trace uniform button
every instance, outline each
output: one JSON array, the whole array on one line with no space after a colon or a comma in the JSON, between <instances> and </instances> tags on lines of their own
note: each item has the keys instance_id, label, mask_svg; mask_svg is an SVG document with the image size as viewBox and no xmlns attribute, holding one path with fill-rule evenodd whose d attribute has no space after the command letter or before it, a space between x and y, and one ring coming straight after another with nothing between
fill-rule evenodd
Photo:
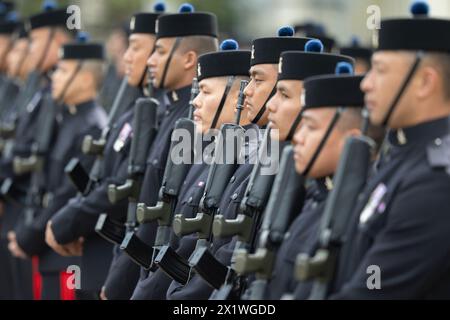
<instances>
[{"instance_id":1,"label":"uniform button","mask_svg":"<svg viewBox=\"0 0 450 320\"><path fill-rule=\"evenodd\" d=\"M230 180L230 183L233 183L236 179L235 175L234 177L233 175Z\"/></svg>"},{"instance_id":2,"label":"uniform button","mask_svg":"<svg viewBox=\"0 0 450 320\"><path fill-rule=\"evenodd\" d=\"M166 110L165 113L166 116L170 114L170 111L168 110Z\"/></svg>"},{"instance_id":3,"label":"uniform button","mask_svg":"<svg viewBox=\"0 0 450 320\"><path fill-rule=\"evenodd\" d=\"M152 162L153 165L157 165L158 164L158 160L156 159L155 158Z\"/></svg>"},{"instance_id":4,"label":"uniform button","mask_svg":"<svg viewBox=\"0 0 450 320\"><path fill-rule=\"evenodd\" d=\"M193 199L193 197L189 197L188 201L186 202L191 203L192 203Z\"/></svg>"},{"instance_id":5,"label":"uniform button","mask_svg":"<svg viewBox=\"0 0 450 320\"><path fill-rule=\"evenodd\" d=\"M238 196L238 194L236 193L234 193L231 198L233 199L231 200L236 200Z\"/></svg>"},{"instance_id":6,"label":"uniform button","mask_svg":"<svg viewBox=\"0 0 450 320\"><path fill-rule=\"evenodd\" d=\"M436 146L440 146L442 144L442 140L439 138L437 138L437 140L436 138L434 142Z\"/></svg>"}]
</instances>

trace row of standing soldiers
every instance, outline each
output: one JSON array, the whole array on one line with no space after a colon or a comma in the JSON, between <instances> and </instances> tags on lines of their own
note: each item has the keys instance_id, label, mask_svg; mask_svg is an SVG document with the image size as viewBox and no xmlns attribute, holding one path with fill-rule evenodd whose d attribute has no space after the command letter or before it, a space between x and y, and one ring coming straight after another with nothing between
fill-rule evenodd
<instances>
[{"instance_id":1,"label":"row of standing soldiers","mask_svg":"<svg viewBox=\"0 0 450 320\"><path fill-rule=\"evenodd\" d=\"M450 21L428 17L428 6L420 1L411 6L412 18L383 20L379 34L379 45L370 62L371 50L355 46L331 54L318 38L295 36L292 27L280 27L277 36L253 39L250 50L240 50L237 42L229 38L219 45L217 19L213 13L197 12L188 3L181 6L178 13L166 14L164 4L156 4L153 13L136 13L129 25L128 46L123 56L124 78L115 75L113 67L103 78L104 45L90 41L87 34L67 29L68 10L46 5L41 12L21 22L5 18L0 25L0 40L3 74L0 80L0 178L1 186L0 299L405 299L450 298L450 200L450 140L449 135L450 95Z\"/></svg>"}]
</instances>

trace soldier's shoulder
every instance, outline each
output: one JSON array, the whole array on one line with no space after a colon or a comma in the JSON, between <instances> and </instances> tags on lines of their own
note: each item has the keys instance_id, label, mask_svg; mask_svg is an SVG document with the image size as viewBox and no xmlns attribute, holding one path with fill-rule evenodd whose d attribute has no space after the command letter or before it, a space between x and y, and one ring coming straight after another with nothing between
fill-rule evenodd
<instances>
[{"instance_id":1,"label":"soldier's shoulder","mask_svg":"<svg viewBox=\"0 0 450 320\"><path fill-rule=\"evenodd\" d=\"M431 169L443 169L450 177L450 134L440 137L436 138L428 143L426 148L426 152L428 165Z\"/></svg>"},{"instance_id":2,"label":"soldier's shoulder","mask_svg":"<svg viewBox=\"0 0 450 320\"><path fill-rule=\"evenodd\" d=\"M84 121L89 127L98 127L103 128L107 123L107 116L105 111L104 108L96 104L88 111L90 112L85 113L83 119L80 120Z\"/></svg>"}]
</instances>

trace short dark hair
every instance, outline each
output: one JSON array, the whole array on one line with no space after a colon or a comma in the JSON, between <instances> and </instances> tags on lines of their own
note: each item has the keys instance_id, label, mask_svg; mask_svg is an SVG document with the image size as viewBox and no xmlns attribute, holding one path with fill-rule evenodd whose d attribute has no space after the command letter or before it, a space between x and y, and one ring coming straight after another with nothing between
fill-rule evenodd
<instances>
[{"instance_id":1,"label":"short dark hair","mask_svg":"<svg viewBox=\"0 0 450 320\"><path fill-rule=\"evenodd\" d=\"M450 100L450 53L436 53L432 52L434 53L428 53L427 56L428 60L433 64L437 65L438 66L437 70L441 73L443 78L444 96L446 100Z\"/></svg>"},{"instance_id":2,"label":"short dark hair","mask_svg":"<svg viewBox=\"0 0 450 320\"><path fill-rule=\"evenodd\" d=\"M210 36L187 36L182 38L179 49L183 54L189 51L195 51L198 56L206 53L213 52L218 50L218 39Z\"/></svg>"},{"instance_id":3,"label":"short dark hair","mask_svg":"<svg viewBox=\"0 0 450 320\"><path fill-rule=\"evenodd\" d=\"M337 123L337 128L342 131L345 131L353 129L361 129L363 122L362 112L362 108L347 107ZM376 144L376 149L377 151L382 142L385 135L385 129L380 126L376 126L369 123L367 134L367 136L374 140Z\"/></svg>"},{"instance_id":4,"label":"short dark hair","mask_svg":"<svg viewBox=\"0 0 450 320\"><path fill-rule=\"evenodd\" d=\"M78 31L76 29L72 30L70 30L63 26L56 26L58 27L54 27L55 31L60 32L67 36L70 39L75 39L77 35Z\"/></svg>"},{"instance_id":5,"label":"short dark hair","mask_svg":"<svg viewBox=\"0 0 450 320\"><path fill-rule=\"evenodd\" d=\"M361 128L362 124L362 116L361 111L362 109L358 107L347 107L342 114L337 123L337 128L343 131L345 131L357 128Z\"/></svg>"},{"instance_id":6,"label":"short dark hair","mask_svg":"<svg viewBox=\"0 0 450 320\"><path fill-rule=\"evenodd\" d=\"M95 83L96 89L97 90L99 90L102 85L105 73L105 66L103 61L95 60L85 60L83 63L83 69L89 71L93 75Z\"/></svg>"}]
</instances>

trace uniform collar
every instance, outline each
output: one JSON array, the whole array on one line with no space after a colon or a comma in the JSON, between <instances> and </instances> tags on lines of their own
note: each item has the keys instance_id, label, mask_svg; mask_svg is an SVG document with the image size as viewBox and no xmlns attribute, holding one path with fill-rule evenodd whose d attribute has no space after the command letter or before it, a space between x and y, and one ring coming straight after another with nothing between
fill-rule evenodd
<instances>
[{"instance_id":1,"label":"uniform collar","mask_svg":"<svg viewBox=\"0 0 450 320\"><path fill-rule=\"evenodd\" d=\"M168 110L171 110L181 103L184 104L188 102L189 102L191 89L191 85L175 90L167 91L166 93L167 99L168 97L169 103Z\"/></svg>"},{"instance_id":2,"label":"uniform collar","mask_svg":"<svg viewBox=\"0 0 450 320\"><path fill-rule=\"evenodd\" d=\"M413 145L422 142L426 142L439 137L446 135L449 131L450 118L448 117L438 119L426 122L413 126L401 129L391 130L388 133L388 140L390 144L395 147L403 147Z\"/></svg>"},{"instance_id":3,"label":"uniform collar","mask_svg":"<svg viewBox=\"0 0 450 320\"><path fill-rule=\"evenodd\" d=\"M324 200L332 189L332 176L328 176L323 178L314 179L310 181L311 185L311 195L315 200L320 201Z\"/></svg>"},{"instance_id":4,"label":"uniform collar","mask_svg":"<svg viewBox=\"0 0 450 320\"><path fill-rule=\"evenodd\" d=\"M84 102L77 105L65 105L64 112L67 115L75 116L73 115L75 115L84 113L94 107L95 103L93 100L89 100L89 101Z\"/></svg>"}]
</instances>

